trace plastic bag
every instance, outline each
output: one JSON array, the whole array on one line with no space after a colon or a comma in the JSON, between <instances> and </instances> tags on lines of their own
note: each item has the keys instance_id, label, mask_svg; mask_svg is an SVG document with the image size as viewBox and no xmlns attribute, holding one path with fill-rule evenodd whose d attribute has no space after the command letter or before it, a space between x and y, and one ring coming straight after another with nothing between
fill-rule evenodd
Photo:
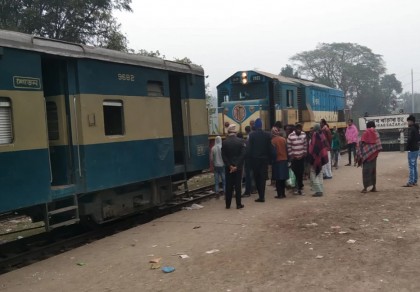
<instances>
[{"instance_id":1,"label":"plastic bag","mask_svg":"<svg viewBox=\"0 0 420 292\"><path fill-rule=\"evenodd\" d=\"M289 169L289 178L286 182L286 186L292 188L294 188L296 185L296 179L295 175L291 169Z\"/></svg>"}]
</instances>

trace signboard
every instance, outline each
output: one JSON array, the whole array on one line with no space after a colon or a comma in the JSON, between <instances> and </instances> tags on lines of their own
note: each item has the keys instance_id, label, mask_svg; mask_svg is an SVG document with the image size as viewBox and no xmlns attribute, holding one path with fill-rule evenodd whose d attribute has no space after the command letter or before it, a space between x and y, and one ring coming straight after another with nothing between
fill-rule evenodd
<instances>
[{"instance_id":1,"label":"signboard","mask_svg":"<svg viewBox=\"0 0 420 292\"><path fill-rule=\"evenodd\" d=\"M13 84L15 88L26 89L41 89L41 83L40 78L25 77L17 76L13 76Z\"/></svg>"},{"instance_id":2,"label":"signboard","mask_svg":"<svg viewBox=\"0 0 420 292\"><path fill-rule=\"evenodd\" d=\"M376 130L395 129L399 129L408 127L407 120L407 119L409 115L407 114L403 114L401 115L377 116L359 118L359 124L360 130L366 130L366 123L370 121L374 121L376 126Z\"/></svg>"}]
</instances>

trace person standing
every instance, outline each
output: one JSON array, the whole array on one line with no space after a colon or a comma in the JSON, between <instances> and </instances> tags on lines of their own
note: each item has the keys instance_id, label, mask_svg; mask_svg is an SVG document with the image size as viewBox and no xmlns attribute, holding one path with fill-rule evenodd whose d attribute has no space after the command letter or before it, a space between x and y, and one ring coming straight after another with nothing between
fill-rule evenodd
<instances>
[{"instance_id":1,"label":"person standing","mask_svg":"<svg viewBox=\"0 0 420 292\"><path fill-rule=\"evenodd\" d=\"M223 191L224 194L226 191L225 172L223 159L222 156L222 140L220 136L215 137L215 144L212 149L211 151L211 155L210 159L214 169L215 189L216 195L220 195L219 188L219 179L223 180L222 181Z\"/></svg>"},{"instance_id":2,"label":"person standing","mask_svg":"<svg viewBox=\"0 0 420 292\"><path fill-rule=\"evenodd\" d=\"M324 165L323 166L323 178L326 179L332 179L331 159L331 150L332 138L332 134L328 124L325 119L321 119L320 127L327 141L328 145L328 153L327 151L328 159L328 163Z\"/></svg>"},{"instance_id":3,"label":"person standing","mask_svg":"<svg viewBox=\"0 0 420 292\"><path fill-rule=\"evenodd\" d=\"M336 168L334 169L338 169L338 160L340 153L340 136L336 127L334 126L333 130L333 134L331 147L332 157L332 161L333 165L332 166Z\"/></svg>"},{"instance_id":4,"label":"person standing","mask_svg":"<svg viewBox=\"0 0 420 292\"><path fill-rule=\"evenodd\" d=\"M226 209L230 209L233 192L235 190L236 205L238 210L245 207L241 202L241 188L242 172L245 154L245 146L244 141L236 136L236 125L233 124L228 127L228 136L222 144L222 156L225 167L226 185L226 191L225 195Z\"/></svg>"},{"instance_id":5,"label":"person standing","mask_svg":"<svg viewBox=\"0 0 420 292\"><path fill-rule=\"evenodd\" d=\"M366 126L367 128L363 134L359 143L358 152L358 162L357 160L358 166L362 166L363 170L362 169L363 184L364 188L361 192L366 194L368 186L372 186L371 192L376 192L376 166L377 158L379 153L382 149L382 147L379 135L375 128L377 127L373 121L369 121Z\"/></svg>"},{"instance_id":6,"label":"person standing","mask_svg":"<svg viewBox=\"0 0 420 292\"><path fill-rule=\"evenodd\" d=\"M255 182L259 197L254 202L265 202L265 191L266 181L268 178L268 166L271 154L271 139L270 134L262 130L262 122L260 118L256 119L254 126L255 130L249 135L250 158L252 166Z\"/></svg>"},{"instance_id":7,"label":"person standing","mask_svg":"<svg viewBox=\"0 0 420 292\"><path fill-rule=\"evenodd\" d=\"M348 124L345 135L347 143L348 155L349 163L344 166L351 166L352 164L351 159L351 155L353 152L354 160L354 164L356 167L356 147L358 140L358 130L356 126L354 124L352 119L348 119Z\"/></svg>"},{"instance_id":8,"label":"person standing","mask_svg":"<svg viewBox=\"0 0 420 292\"><path fill-rule=\"evenodd\" d=\"M324 192L323 187L323 174L322 172L323 166L327 164L329 159L328 154L329 145L327 140L324 134L324 132L321 128L320 124L314 124L314 131L312 135L309 147L308 155L308 159L311 166L310 174L312 187L315 193L312 197L322 197Z\"/></svg>"},{"instance_id":9,"label":"person standing","mask_svg":"<svg viewBox=\"0 0 420 292\"><path fill-rule=\"evenodd\" d=\"M287 140L288 155L291 162L291 167L296 177L297 187L295 193L300 195L304 195L302 191L304 186L303 183L303 178L305 162L305 158L307 153L307 141L306 134L302 130L302 124L296 124L295 129L288 137Z\"/></svg>"},{"instance_id":10,"label":"person standing","mask_svg":"<svg viewBox=\"0 0 420 292\"><path fill-rule=\"evenodd\" d=\"M407 143L408 159L409 173L409 177L408 181L404 187L409 187L416 186L418 180L417 161L419 150L418 143L420 139L419 134L419 127L416 123L415 116L411 115L407 118L408 126L409 126L408 133Z\"/></svg>"},{"instance_id":11,"label":"person standing","mask_svg":"<svg viewBox=\"0 0 420 292\"><path fill-rule=\"evenodd\" d=\"M274 151L272 167L273 173L272 179L276 181L276 187L277 195L275 198L281 199L286 197L285 192L286 181L289 177L286 140L281 134L279 130L275 126L272 129L272 138L271 142L275 151Z\"/></svg>"},{"instance_id":12,"label":"person standing","mask_svg":"<svg viewBox=\"0 0 420 292\"><path fill-rule=\"evenodd\" d=\"M245 179L245 191L242 195L242 197L250 197L252 192L253 192L253 187L255 190L255 185L253 175L250 158L249 141L249 136L251 132L251 127L246 125L245 130L245 131L247 135L247 139L245 141L246 151L244 167Z\"/></svg>"},{"instance_id":13,"label":"person standing","mask_svg":"<svg viewBox=\"0 0 420 292\"><path fill-rule=\"evenodd\" d=\"M273 127L277 129L281 137L286 138L287 138L287 136L286 132L283 128L282 123L281 121L276 121Z\"/></svg>"}]
</instances>

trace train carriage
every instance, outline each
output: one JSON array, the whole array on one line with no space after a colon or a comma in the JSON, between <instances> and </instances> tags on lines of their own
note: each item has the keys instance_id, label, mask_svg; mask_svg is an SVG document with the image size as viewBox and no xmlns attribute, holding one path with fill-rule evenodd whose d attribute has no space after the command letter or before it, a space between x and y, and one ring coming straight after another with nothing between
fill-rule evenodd
<instances>
[{"instance_id":1,"label":"train carriage","mask_svg":"<svg viewBox=\"0 0 420 292\"><path fill-rule=\"evenodd\" d=\"M96 222L104 222L146 208L162 204L172 196L172 181L182 181L208 167L208 137L206 116L204 73L201 67L142 56L58 41L7 31L0 31L0 128L0 213L18 210L32 216L35 220L44 219L49 229L77 222L80 217L91 216Z\"/></svg>"},{"instance_id":2,"label":"train carriage","mask_svg":"<svg viewBox=\"0 0 420 292\"><path fill-rule=\"evenodd\" d=\"M242 132L252 119L262 118L264 129L270 129L276 121L281 121L284 125L289 124L302 123L304 131L309 131L313 124L323 118L327 120L331 127L336 126L343 129L346 125L344 112L345 100L342 91L317 83L302 79L286 77L256 70L238 71L223 82L217 86L218 94L218 122L220 134L225 134L224 123L236 123Z\"/></svg>"}]
</instances>

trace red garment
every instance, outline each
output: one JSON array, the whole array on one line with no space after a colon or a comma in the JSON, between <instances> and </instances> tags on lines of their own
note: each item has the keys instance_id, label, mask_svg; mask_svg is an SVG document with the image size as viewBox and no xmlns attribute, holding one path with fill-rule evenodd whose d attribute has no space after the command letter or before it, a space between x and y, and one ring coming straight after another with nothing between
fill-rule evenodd
<instances>
[{"instance_id":1,"label":"red garment","mask_svg":"<svg viewBox=\"0 0 420 292\"><path fill-rule=\"evenodd\" d=\"M361 138L358 149L357 154L357 162L360 167L364 162L371 161L376 158L377 158L379 153L382 149L379 133L373 128L368 128L364 133Z\"/></svg>"},{"instance_id":2,"label":"red garment","mask_svg":"<svg viewBox=\"0 0 420 292\"><path fill-rule=\"evenodd\" d=\"M324 134L321 132L314 132L313 136L312 134L311 142L309 146L309 161L310 163L314 168L317 176L322 170L322 166L328 163L328 150L329 146Z\"/></svg>"},{"instance_id":3,"label":"red garment","mask_svg":"<svg viewBox=\"0 0 420 292\"><path fill-rule=\"evenodd\" d=\"M377 141L377 136L375 128L367 128L365 132L363 134L361 138L361 141L366 143L369 144L375 144Z\"/></svg>"}]
</instances>

